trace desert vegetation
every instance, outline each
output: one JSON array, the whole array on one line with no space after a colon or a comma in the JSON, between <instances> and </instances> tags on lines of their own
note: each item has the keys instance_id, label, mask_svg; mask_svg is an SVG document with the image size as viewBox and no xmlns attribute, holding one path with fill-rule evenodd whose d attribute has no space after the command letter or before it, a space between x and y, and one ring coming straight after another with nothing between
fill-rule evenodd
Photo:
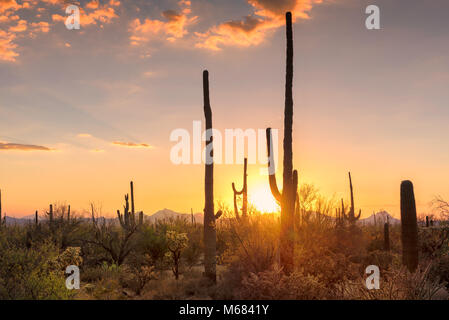
<instances>
[{"instance_id":1,"label":"desert vegetation","mask_svg":"<svg viewBox=\"0 0 449 320\"><path fill-rule=\"evenodd\" d=\"M392 223L387 216L374 217L374 223L361 224L361 211L356 213L353 180L349 172L349 202L323 197L313 185L298 183L298 172L293 169L292 131L293 127L293 38L291 13L286 14L287 53L285 94L282 190L279 190L274 169L271 129L267 129L268 182L273 196L279 204L280 212L260 213L248 201L247 160L244 161L242 186L240 190L232 183L234 208L221 207L216 211L217 203L214 197L214 175L212 121L212 111L209 94L209 72L203 71L203 92L206 129L206 156L204 190L204 220L177 218L148 221L142 212L137 212L134 197L134 183L130 182L130 194L125 194L123 209L117 211L117 219L105 219L98 205L92 204L88 210L77 212L64 203L50 204L43 220L36 211L34 219L25 225L8 225L1 215L1 193L0 201L0 299L447 299L449 287L449 205L441 198L436 198L434 204L438 217L426 217L425 221L417 215L413 185L411 181L398 182L401 213L400 223ZM68 290L65 285L66 277L65 270L68 265L79 266L82 283L79 290ZM380 268L380 288L373 290L367 290L365 269L372 264Z\"/></svg>"}]
</instances>

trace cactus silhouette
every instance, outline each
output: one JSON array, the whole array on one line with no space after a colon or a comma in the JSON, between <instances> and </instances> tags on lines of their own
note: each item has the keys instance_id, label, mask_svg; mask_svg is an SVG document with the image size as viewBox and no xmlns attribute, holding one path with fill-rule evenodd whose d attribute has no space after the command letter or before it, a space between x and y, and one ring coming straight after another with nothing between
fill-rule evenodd
<instances>
[{"instance_id":1,"label":"cactus silhouette","mask_svg":"<svg viewBox=\"0 0 449 320\"><path fill-rule=\"evenodd\" d=\"M53 206L51 203L49 206L49 211L47 213L49 217L49 220L51 226L53 222Z\"/></svg>"},{"instance_id":2,"label":"cactus silhouette","mask_svg":"<svg viewBox=\"0 0 449 320\"><path fill-rule=\"evenodd\" d=\"M203 89L204 111L206 126L206 152L205 175L205 199L203 231L204 245L204 258L205 276L214 283L216 283L216 220L221 216L222 212L218 210L217 214L214 214L213 172L213 144L212 121L212 112L210 104L209 89L209 74L206 69L203 73Z\"/></svg>"},{"instance_id":3,"label":"cactus silhouette","mask_svg":"<svg viewBox=\"0 0 449 320\"><path fill-rule=\"evenodd\" d=\"M286 58L286 74L285 97L284 122L283 159L283 185L282 194L279 190L276 182L275 169L273 150L273 143L271 133L271 128L266 129L268 156L269 182L271 191L274 197L281 205L281 224L280 247L280 262L284 272L288 274L292 272L294 267L294 217L296 212L298 180L297 171L293 169L292 137L293 117L293 96L292 92L293 76L293 45L292 16L290 12L286 12L286 37L287 41Z\"/></svg>"},{"instance_id":4,"label":"cactus silhouette","mask_svg":"<svg viewBox=\"0 0 449 320\"><path fill-rule=\"evenodd\" d=\"M400 195L401 219L401 224L402 256L402 262L407 267L410 272L414 272L418 265L418 233L416 209L415 199L412 181L405 180L401 182Z\"/></svg>"},{"instance_id":5,"label":"cactus silhouette","mask_svg":"<svg viewBox=\"0 0 449 320\"><path fill-rule=\"evenodd\" d=\"M428 228L430 225L429 221L429 217L427 215L426 218L426 227Z\"/></svg>"},{"instance_id":6,"label":"cactus silhouette","mask_svg":"<svg viewBox=\"0 0 449 320\"><path fill-rule=\"evenodd\" d=\"M248 205L247 200L247 157L246 159L245 157L244 162L244 163L243 186L241 190L242 191L237 191L234 183L232 183L232 187L234 196L234 208L235 214L237 219L239 219L239 210L237 206L237 195L242 195L242 216L244 219L247 215L247 209Z\"/></svg>"},{"instance_id":7,"label":"cactus silhouette","mask_svg":"<svg viewBox=\"0 0 449 320\"><path fill-rule=\"evenodd\" d=\"M389 223L387 222L385 222L384 227L384 250L386 251L390 251L390 244L389 227Z\"/></svg>"},{"instance_id":8,"label":"cactus silhouette","mask_svg":"<svg viewBox=\"0 0 449 320\"><path fill-rule=\"evenodd\" d=\"M35 214L35 226L37 227L39 223L38 212L36 209Z\"/></svg>"},{"instance_id":9,"label":"cactus silhouette","mask_svg":"<svg viewBox=\"0 0 449 320\"><path fill-rule=\"evenodd\" d=\"M119 222L123 229L130 231L134 229L138 226L136 223L135 215L134 198L134 192L133 181L130 182L131 198L131 210L130 212L129 198L129 194L125 194L125 203L124 207L123 214L121 214L120 210L117 210L117 217L118 215ZM139 212L139 225L143 225L143 212Z\"/></svg>"},{"instance_id":10,"label":"cactus silhouette","mask_svg":"<svg viewBox=\"0 0 449 320\"><path fill-rule=\"evenodd\" d=\"M344 218L353 226L355 225L356 221L360 219L361 214L361 210L359 210L359 212L357 216L355 214L354 202L353 189L352 181L350 172L348 172L349 177L350 189L351 205L347 214L346 211L344 208L343 201L342 202L342 209Z\"/></svg>"},{"instance_id":11,"label":"cactus silhouette","mask_svg":"<svg viewBox=\"0 0 449 320\"><path fill-rule=\"evenodd\" d=\"M0 230L2 226L6 225L6 215L2 219L2 198L1 189L0 192Z\"/></svg>"}]
</instances>

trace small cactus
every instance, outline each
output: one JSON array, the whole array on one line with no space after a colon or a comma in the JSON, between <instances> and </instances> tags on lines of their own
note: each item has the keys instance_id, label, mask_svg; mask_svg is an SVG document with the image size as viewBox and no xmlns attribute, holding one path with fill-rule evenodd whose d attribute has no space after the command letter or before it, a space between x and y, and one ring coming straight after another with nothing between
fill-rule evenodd
<instances>
[{"instance_id":1,"label":"small cactus","mask_svg":"<svg viewBox=\"0 0 449 320\"><path fill-rule=\"evenodd\" d=\"M402 181L401 185L400 194L401 220L402 258L403 264L407 267L410 272L414 272L417 268L419 260L418 253L418 233L416 207L413 186L412 182L407 180L408 181Z\"/></svg>"},{"instance_id":2,"label":"small cactus","mask_svg":"<svg viewBox=\"0 0 449 320\"><path fill-rule=\"evenodd\" d=\"M390 244L389 227L389 223L387 222L385 222L384 227L384 250L386 251L390 251Z\"/></svg>"},{"instance_id":3,"label":"small cactus","mask_svg":"<svg viewBox=\"0 0 449 320\"><path fill-rule=\"evenodd\" d=\"M2 219L2 204L1 189L0 192L0 230L1 228L1 227L6 225L6 215Z\"/></svg>"},{"instance_id":4,"label":"small cactus","mask_svg":"<svg viewBox=\"0 0 449 320\"><path fill-rule=\"evenodd\" d=\"M49 217L49 221L51 226L53 223L53 206L51 203L49 206L49 212L48 210L47 214Z\"/></svg>"},{"instance_id":5,"label":"small cactus","mask_svg":"<svg viewBox=\"0 0 449 320\"><path fill-rule=\"evenodd\" d=\"M243 186L241 190L242 191L237 191L237 190L233 181L232 186L232 187L234 195L234 208L235 214L237 219L239 219L239 210L237 206L237 195L242 195L242 216L244 219L247 215L247 209L248 205L247 196L247 157L246 159L245 157L244 162L244 163Z\"/></svg>"},{"instance_id":6,"label":"small cactus","mask_svg":"<svg viewBox=\"0 0 449 320\"><path fill-rule=\"evenodd\" d=\"M429 217L427 215L426 218L426 227L428 228L430 225L429 221Z\"/></svg>"},{"instance_id":7,"label":"small cactus","mask_svg":"<svg viewBox=\"0 0 449 320\"><path fill-rule=\"evenodd\" d=\"M39 223L38 216L38 212L36 209L35 214L35 226L37 227Z\"/></svg>"},{"instance_id":8,"label":"small cactus","mask_svg":"<svg viewBox=\"0 0 449 320\"><path fill-rule=\"evenodd\" d=\"M121 210L117 210L117 214L119 221L120 224L124 230L130 231L136 229L138 225L140 225L139 226L143 224L143 212L139 212L139 220L137 225L136 222L134 202L134 192L133 183L131 180L130 184L131 196L131 212L130 209L129 198L129 194L125 194L125 203L123 213L122 215L120 211Z\"/></svg>"}]
</instances>

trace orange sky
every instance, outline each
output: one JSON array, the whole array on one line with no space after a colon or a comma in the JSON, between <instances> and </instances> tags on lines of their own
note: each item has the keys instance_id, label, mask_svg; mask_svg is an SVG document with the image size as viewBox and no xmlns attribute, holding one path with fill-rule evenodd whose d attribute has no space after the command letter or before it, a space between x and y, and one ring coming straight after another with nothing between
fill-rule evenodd
<instances>
[{"instance_id":1,"label":"orange sky","mask_svg":"<svg viewBox=\"0 0 449 320\"><path fill-rule=\"evenodd\" d=\"M56 1L0 1L0 184L4 210L8 215L23 216L48 207L50 202L67 201L78 213L88 208L91 201L102 203L104 214L112 214L121 207L131 179L135 184L136 208L150 214L165 207L180 212L203 211L204 165L175 165L170 162L170 133L179 128L192 131L192 121L203 121L201 71L207 68L211 75L211 99L214 127L222 131L229 128L260 129L271 127L280 129L279 147L282 143L285 45L282 13L289 9L295 12L294 139L294 166L299 172L300 183L314 184L326 197L349 199L347 171L352 171L356 209L361 208L363 217L383 209L399 217L399 183L405 179L413 180L419 213L430 213L429 203L437 194L449 200L449 142L448 113L449 51L448 21L441 8L448 8L448 2L437 0L430 7L418 1L378 1L382 16L382 30L366 31L364 5L352 0L330 1L297 0L276 2L271 0L185 1L81 2L82 13L81 30L67 30L64 25L65 7ZM232 206L232 181L241 186L243 165L215 165L215 198ZM264 164L253 164L248 167L249 198L257 200L261 209L273 206L266 177L259 173ZM278 185L282 184L282 171L278 171Z\"/></svg>"}]
</instances>

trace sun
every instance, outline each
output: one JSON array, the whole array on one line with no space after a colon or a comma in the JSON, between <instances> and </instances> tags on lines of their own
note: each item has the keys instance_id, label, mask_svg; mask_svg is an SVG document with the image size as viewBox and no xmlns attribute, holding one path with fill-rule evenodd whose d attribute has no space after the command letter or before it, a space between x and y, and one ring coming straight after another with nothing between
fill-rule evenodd
<instances>
[{"instance_id":1,"label":"sun","mask_svg":"<svg viewBox=\"0 0 449 320\"><path fill-rule=\"evenodd\" d=\"M272 195L268 185L263 185L265 186L260 186L250 191L249 196L249 202L258 210L263 213L270 213L279 211L279 206Z\"/></svg>"}]
</instances>

